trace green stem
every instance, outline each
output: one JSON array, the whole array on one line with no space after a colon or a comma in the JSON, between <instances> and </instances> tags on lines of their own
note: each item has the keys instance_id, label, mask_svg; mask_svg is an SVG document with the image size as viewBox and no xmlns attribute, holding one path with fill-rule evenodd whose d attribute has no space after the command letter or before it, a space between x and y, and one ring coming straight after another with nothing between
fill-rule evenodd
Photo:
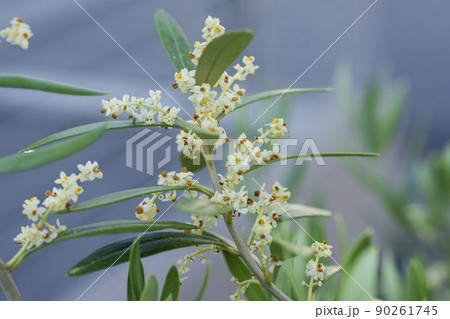
<instances>
[{"instance_id":1,"label":"green stem","mask_svg":"<svg viewBox=\"0 0 450 319\"><path fill-rule=\"evenodd\" d=\"M22 301L23 299L20 293L13 280L11 275L6 266L0 258L0 285L6 296L8 300L13 301Z\"/></svg>"}]
</instances>

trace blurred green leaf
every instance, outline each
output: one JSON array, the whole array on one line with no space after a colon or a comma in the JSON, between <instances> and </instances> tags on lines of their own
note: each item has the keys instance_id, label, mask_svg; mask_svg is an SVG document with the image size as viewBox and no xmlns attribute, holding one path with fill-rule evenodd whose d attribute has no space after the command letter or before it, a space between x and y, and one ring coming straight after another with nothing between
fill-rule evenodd
<instances>
[{"instance_id":1,"label":"blurred green leaf","mask_svg":"<svg viewBox=\"0 0 450 319\"><path fill-rule=\"evenodd\" d=\"M299 256L303 258L308 258L314 253L314 249L310 247L297 245L287 241L280 239L274 238L270 245L270 249L271 255L277 259L283 261L287 259Z\"/></svg>"},{"instance_id":2,"label":"blurred green leaf","mask_svg":"<svg viewBox=\"0 0 450 319\"><path fill-rule=\"evenodd\" d=\"M360 129L364 132L363 137L366 147L371 150L380 151L379 143L378 139L379 133L378 134L379 126L379 120L378 116L380 105L381 84L379 80L373 80L367 85L366 90L363 97L360 123Z\"/></svg>"},{"instance_id":3,"label":"blurred green leaf","mask_svg":"<svg viewBox=\"0 0 450 319\"><path fill-rule=\"evenodd\" d=\"M0 173L14 172L26 170L41 166L64 158L78 152L95 142L103 133L103 128L97 128L99 129L67 141L61 142L42 149L36 150L29 153L14 154L0 158Z\"/></svg>"},{"instance_id":4,"label":"blurred green leaf","mask_svg":"<svg viewBox=\"0 0 450 319\"><path fill-rule=\"evenodd\" d=\"M157 233L149 233L145 234L140 237L140 243L141 257L145 257L157 254L165 251L192 246L201 245L217 245L222 247L226 246L223 243L212 237L199 235L190 233L174 232L159 232ZM129 258L129 249L134 240L134 237L127 238L118 240L98 249L72 267L67 274L69 276L77 276L82 275L103 269L126 262Z\"/></svg>"},{"instance_id":5,"label":"blurred green leaf","mask_svg":"<svg viewBox=\"0 0 450 319\"><path fill-rule=\"evenodd\" d=\"M288 208L286 209L286 213L280 218L280 222L288 221L292 221L294 219L306 218L311 217L331 217L331 212L327 210L322 209L308 206L299 204L291 203L293 204L288 204Z\"/></svg>"},{"instance_id":6,"label":"blurred green leaf","mask_svg":"<svg viewBox=\"0 0 450 319\"><path fill-rule=\"evenodd\" d=\"M333 88L293 88L289 89L281 89L261 92L247 97L243 98L241 103L237 106L235 108L232 112L251 104L264 100L280 96L284 96L297 93L320 92L329 92L333 91ZM222 119L225 115L225 113L220 113L217 117L218 120Z\"/></svg>"},{"instance_id":7,"label":"blurred green leaf","mask_svg":"<svg viewBox=\"0 0 450 319\"><path fill-rule=\"evenodd\" d=\"M207 267L204 279L200 289L193 301L201 301L202 298L206 289L208 283L210 271L211 262L208 259L207 263Z\"/></svg>"},{"instance_id":8,"label":"blurred green leaf","mask_svg":"<svg viewBox=\"0 0 450 319\"><path fill-rule=\"evenodd\" d=\"M381 265L380 276L380 289L382 292L384 298L389 301L398 301L403 299L404 285L402 281L402 278L396 265L393 256L391 252L383 252Z\"/></svg>"},{"instance_id":9,"label":"blurred green leaf","mask_svg":"<svg viewBox=\"0 0 450 319\"><path fill-rule=\"evenodd\" d=\"M348 244L347 230L343 216L340 214L334 216L334 219L337 232L338 235L340 252L342 256L345 256L347 252L348 248Z\"/></svg>"},{"instance_id":10,"label":"blurred green leaf","mask_svg":"<svg viewBox=\"0 0 450 319\"><path fill-rule=\"evenodd\" d=\"M387 112L380 124L377 124L381 126L381 130L379 132L380 151L386 149L395 139L395 134L399 127L400 117L404 108L406 104L406 99L408 95L409 90L407 86L403 83L397 83L393 88L392 95L389 100L390 102ZM377 127L378 130L380 127Z\"/></svg>"},{"instance_id":11,"label":"blurred green leaf","mask_svg":"<svg viewBox=\"0 0 450 319\"><path fill-rule=\"evenodd\" d=\"M352 265L351 269L344 266L344 268L352 277L351 279L346 273L341 275L341 283L339 289L337 300L352 301L359 301L368 300L372 301L377 295L377 279L378 255L377 251L373 246L369 246L361 252Z\"/></svg>"},{"instance_id":12,"label":"blurred green leaf","mask_svg":"<svg viewBox=\"0 0 450 319\"><path fill-rule=\"evenodd\" d=\"M185 159L185 155L182 153L180 153L179 158L180 158L180 162L183 167L186 167L189 172L194 172L192 173L199 171L205 167L206 165L203 154L201 152L200 155L199 154L200 158L196 158L195 160L190 158ZM198 163L196 162L199 161Z\"/></svg>"},{"instance_id":13,"label":"blurred green leaf","mask_svg":"<svg viewBox=\"0 0 450 319\"><path fill-rule=\"evenodd\" d=\"M196 191L205 192L205 189L206 188L196 184L191 185L193 186L157 186L140 188L125 190L101 196L72 206L67 210L57 211L52 214L63 214L70 213L87 210L109 205L128 200L146 195L164 192L172 190L184 190L188 189ZM206 192L211 195L213 193Z\"/></svg>"},{"instance_id":14,"label":"blurred green leaf","mask_svg":"<svg viewBox=\"0 0 450 319\"><path fill-rule=\"evenodd\" d=\"M245 174L246 174L258 168L267 166L268 164L272 164L283 160L314 157L320 156L323 157L377 157L381 154L375 153L353 152L338 152L336 153L326 153L310 154L306 154L294 155L280 158L268 161L266 164L260 165L255 165L245 172Z\"/></svg>"},{"instance_id":15,"label":"blurred green leaf","mask_svg":"<svg viewBox=\"0 0 450 319\"><path fill-rule=\"evenodd\" d=\"M166 278L161 295L161 301L165 301L170 300L175 301L178 299L180 283L178 270L177 269L175 265L173 265L169 270L168 274L167 274Z\"/></svg>"},{"instance_id":16,"label":"blurred green leaf","mask_svg":"<svg viewBox=\"0 0 450 319\"><path fill-rule=\"evenodd\" d=\"M190 47L182 30L173 18L165 10L160 9L156 11L154 18L160 39L177 71L180 72L181 69L186 68L190 71L196 69L192 62L189 55Z\"/></svg>"},{"instance_id":17,"label":"blurred green leaf","mask_svg":"<svg viewBox=\"0 0 450 319\"><path fill-rule=\"evenodd\" d=\"M372 242L373 230L367 229L355 240L353 244L350 248L345 255L343 259L343 265L344 269L350 271L353 265L363 252L370 247Z\"/></svg>"},{"instance_id":18,"label":"blurred green leaf","mask_svg":"<svg viewBox=\"0 0 450 319\"><path fill-rule=\"evenodd\" d=\"M142 263L140 258L139 241L139 235L134 241L131 247L130 251L128 281L129 279L129 286L131 290L131 295L133 299L132 300L136 301L141 299L141 295L145 285L145 276Z\"/></svg>"},{"instance_id":19,"label":"blurred green leaf","mask_svg":"<svg viewBox=\"0 0 450 319\"><path fill-rule=\"evenodd\" d=\"M249 30L235 30L233 31L227 32L211 41L206 47L199 60L195 76L197 85L200 85L204 83L208 83L213 87L227 68L232 64L249 44L253 37L253 33Z\"/></svg>"},{"instance_id":20,"label":"blurred green leaf","mask_svg":"<svg viewBox=\"0 0 450 319\"><path fill-rule=\"evenodd\" d=\"M213 216L231 213L233 211L233 207L228 205L224 205L216 202L214 202L208 199L199 199L193 198L178 202L177 207L180 211L191 214L196 215L209 216Z\"/></svg>"},{"instance_id":21,"label":"blurred green leaf","mask_svg":"<svg viewBox=\"0 0 450 319\"><path fill-rule=\"evenodd\" d=\"M251 279L252 275L249 269L240 257L232 255L225 251L222 251L225 261L229 270L231 274L241 282L247 280ZM260 284L251 284L248 288L245 293L246 298L250 301L266 301L270 300L269 296Z\"/></svg>"},{"instance_id":22,"label":"blurred green leaf","mask_svg":"<svg viewBox=\"0 0 450 319\"><path fill-rule=\"evenodd\" d=\"M410 262L408 271L406 289L406 300L413 301L422 301L427 300L427 291L425 271L423 266L421 262L418 258L413 258Z\"/></svg>"},{"instance_id":23,"label":"blurred green leaf","mask_svg":"<svg viewBox=\"0 0 450 319\"><path fill-rule=\"evenodd\" d=\"M62 83L36 78L24 76L14 75L0 74L0 87L17 88L36 90L38 90L55 93L71 95L105 95L109 93L95 91Z\"/></svg>"},{"instance_id":24,"label":"blurred green leaf","mask_svg":"<svg viewBox=\"0 0 450 319\"><path fill-rule=\"evenodd\" d=\"M141 299L139 300L144 301L157 301L158 299L158 285L157 278L153 275L151 273L144 288L142 292Z\"/></svg>"}]
</instances>

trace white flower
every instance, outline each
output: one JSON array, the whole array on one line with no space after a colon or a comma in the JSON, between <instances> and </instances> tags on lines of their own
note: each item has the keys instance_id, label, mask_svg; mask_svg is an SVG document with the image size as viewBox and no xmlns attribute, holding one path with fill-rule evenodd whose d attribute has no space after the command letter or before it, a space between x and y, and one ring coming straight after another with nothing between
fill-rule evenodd
<instances>
[{"instance_id":1,"label":"white flower","mask_svg":"<svg viewBox=\"0 0 450 319\"><path fill-rule=\"evenodd\" d=\"M184 68L179 72L175 73L175 79L176 87L180 88L181 92L185 93L192 88L195 84L195 70L189 71L185 68Z\"/></svg>"},{"instance_id":2,"label":"white flower","mask_svg":"<svg viewBox=\"0 0 450 319\"><path fill-rule=\"evenodd\" d=\"M158 120L159 122L163 122L169 125L173 125L174 123L174 121L177 117L178 112L179 114L180 108L172 107L172 108L167 106L162 109L165 111L164 113L160 112L158 112Z\"/></svg>"},{"instance_id":3,"label":"white flower","mask_svg":"<svg viewBox=\"0 0 450 319\"><path fill-rule=\"evenodd\" d=\"M207 16L209 17L205 20L205 26L202 30L203 33L202 38L208 42L209 42L216 37L221 35L225 32L225 28L224 27L220 25L220 19L218 18L212 18L211 16Z\"/></svg>"},{"instance_id":4,"label":"white flower","mask_svg":"<svg viewBox=\"0 0 450 319\"><path fill-rule=\"evenodd\" d=\"M77 166L80 172L79 176L79 180L82 182L95 180L96 178L100 179L103 178L103 174L100 169L99 164L95 160L92 164L90 160L84 165L80 164Z\"/></svg>"},{"instance_id":5,"label":"white flower","mask_svg":"<svg viewBox=\"0 0 450 319\"><path fill-rule=\"evenodd\" d=\"M275 135L280 138L282 138L287 132L286 124L285 124L283 119L281 119L275 118L277 119L273 119L272 123L266 124L266 126L270 126L270 130L267 132L269 136L270 135Z\"/></svg>"},{"instance_id":6,"label":"white flower","mask_svg":"<svg viewBox=\"0 0 450 319\"><path fill-rule=\"evenodd\" d=\"M325 268L322 263L317 263L313 260L312 259L307 263L306 268L306 272L305 270L306 275L310 277L314 280L323 280L324 278L324 272Z\"/></svg>"},{"instance_id":7,"label":"white flower","mask_svg":"<svg viewBox=\"0 0 450 319\"><path fill-rule=\"evenodd\" d=\"M50 232L46 229L42 230L34 223L30 226L21 227L21 233L14 238L14 242L21 244L29 243L28 249L34 246L38 247L44 243L51 242L55 237L56 239L57 234L53 232Z\"/></svg>"},{"instance_id":8,"label":"white flower","mask_svg":"<svg viewBox=\"0 0 450 319\"><path fill-rule=\"evenodd\" d=\"M326 241L322 242L323 243L317 242L313 243L311 247L316 250L316 256L320 258L321 257L329 258L332 254L332 250L331 252L332 247L331 245L327 245L327 243Z\"/></svg>"},{"instance_id":9,"label":"white flower","mask_svg":"<svg viewBox=\"0 0 450 319\"><path fill-rule=\"evenodd\" d=\"M23 215L28 217L29 219L33 221L37 221L40 215L44 214L47 210L43 207L38 207L40 202L36 197L34 197L27 200L26 199L23 205L22 204L23 208L23 212L22 210Z\"/></svg>"},{"instance_id":10,"label":"white flower","mask_svg":"<svg viewBox=\"0 0 450 319\"><path fill-rule=\"evenodd\" d=\"M214 216L207 216L195 215L191 215L191 219L195 222L193 224L201 228L211 229L215 227L217 227L217 218Z\"/></svg>"},{"instance_id":11,"label":"white flower","mask_svg":"<svg viewBox=\"0 0 450 319\"><path fill-rule=\"evenodd\" d=\"M11 27L6 28L0 31L0 36L6 37L6 41L14 45L18 45L24 50L28 49L29 45L29 40L33 35L29 26L29 25L25 24L22 19L18 18L14 18L11 22Z\"/></svg>"},{"instance_id":12,"label":"white flower","mask_svg":"<svg viewBox=\"0 0 450 319\"><path fill-rule=\"evenodd\" d=\"M49 196L44 200L43 204L46 208L50 209L51 208L56 211L61 210L65 208L70 199L69 194L62 189L60 188L53 187L52 192L48 191L45 193Z\"/></svg>"},{"instance_id":13,"label":"white flower","mask_svg":"<svg viewBox=\"0 0 450 319\"><path fill-rule=\"evenodd\" d=\"M154 219L153 217L159 212L159 208L154 204L154 201L156 197L156 195L151 199L147 197L137 206L135 214L137 218L143 221L149 221Z\"/></svg>"}]
</instances>

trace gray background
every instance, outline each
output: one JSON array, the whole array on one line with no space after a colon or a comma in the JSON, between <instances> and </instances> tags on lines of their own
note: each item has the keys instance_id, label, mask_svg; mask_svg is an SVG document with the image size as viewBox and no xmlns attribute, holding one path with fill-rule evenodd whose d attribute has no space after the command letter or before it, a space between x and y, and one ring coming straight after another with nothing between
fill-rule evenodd
<instances>
[{"instance_id":1,"label":"gray background","mask_svg":"<svg viewBox=\"0 0 450 319\"><path fill-rule=\"evenodd\" d=\"M154 78L189 110L186 97L171 89L174 69L159 40L153 20L153 13L159 8L164 8L178 21L191 43L200 39L204 20L207 15L218 16L226 29L251 28L256 36L245 53L256 55L256 64L260 66L256 76L247 81L247 93L257 93L263 89L288 87L372 2L359 0L339 1L323 0L291 1L79 1L119 43L130 52ZM407 79L411 85L407 118L409 124L427 114L431 119L431 132L427 150L440 149L450 136L448 105L450 99L449 80L449 27L450 5L449 1L381 0L293 87L318 87L333 86L335 64L344 59L352 64L357 88L361 90L367 78L376 74L380 67L388 65L393 76ZM2 41L0 45L0 72L31 75L110 92L113 97L126 93L144 97L150 89L159 89L72 0L10 1L0 0L0 28L7 26L13 17L19 16L31 25L34 34L28 52ZM42 197L62 169L68 173L76 170L76 164L91 160L99 160L105 178L86 185L81 201L121 189L155 185L156 179L125 166L125 140L137 132L132 130L108 132L93 146L69 158L35 170L0 176L0 257L7 261L18 248L11 240L28 221L21 214L21 205L24 199L34 196ZM99 112L101 97L74 97L28 91L0 89L0 157L12 153L42 137L73 126L104 120ZM40 300L76 300L101 273L97 273L77 278L64 277L65 272L79 260L115 236L74 240L59 244L31 256L12 274L25 299ZM382 218L381 208L344 172L338 160L330 160L325 167L310 165L307 180L317 188L325 189L329 195L328 205L335 211L343 213L352 239L370 224L370 220ZM334 137L347 134L345 117L337 106L334 93L297 96L294 100L296 113L287 120L292 137L313 138L321 151L337 150ZM107 272L82 298L89 300L120 300L125 298L126 265L120 265ZM74 226L97 221L134 218L135 200L96 210L60 216L65 225ZM235 289L220 257L213 257L212 272L205 299L226 299ZM147 271L157 275L161 284L168 266L193 249L166 253L143 261ZM190 300L196 293L206 267L197 262L182 285L181 298ZM272 171L267 181L284 180L289 169L282 168ZM189 220L173 208L162 219ZM248 113L250 119L256 118L263 108L253 105ZM301 195L300 201L307 202L314 189L308 188ZM228 128L237 118L238 113L223 122ZM203 171L199 176L202 183L208 183L208 178ZM163 103L173 105L169 97L164 94ZM276 105L269 111L273 117L278 113ZM175 160L171 165L173 169L180 169ZM175 132L163 131L172 136Z\"/></svg>"}]
</instances>

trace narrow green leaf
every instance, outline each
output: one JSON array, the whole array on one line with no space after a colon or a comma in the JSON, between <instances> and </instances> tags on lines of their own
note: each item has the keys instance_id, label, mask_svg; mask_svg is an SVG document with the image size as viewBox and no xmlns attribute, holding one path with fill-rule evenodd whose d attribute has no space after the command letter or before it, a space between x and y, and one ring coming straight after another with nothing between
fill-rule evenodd
<instances>
[{"instance_id":1,"label":"narrow green leaf","mask_svg":"<svg viewBox=\"0 0 450 319\"><path fill-rule=\"evenodd\" d=\"M308 206L299 204L288 204L288 207L285 214L280 218L280 222L289 221L296 219L312 217L329 217L331 216L331 212L327 210L322 209Z\"/></svg>"},{"instance_id":2,"label":"narrow green leaf","mask_svg":"<svg viewBox=\"0 0 450 319\"><path fill-rule=\"evenodd\" d=\"M179 72L181 69L186 68L193 71L195 67L192 62L188 53L190 51L190 47L182 30L173 18L164 10L161 9L156 11L154 18L160 39L177 71Z\"/></svg>"},{"instance_id":3,"label":"narrow green leaf","mask_svg":"<svg viewBox=\"0 0 450 319\"><path fill-rule=\"evenodd\" d=\"M336 265L326 265L324 272L324 279L323 283L324 283L330 279L335 275L341 271L342 269L340 266Z\"/></svg>"},{"instance_id":4,"label":"narrow green leaf","mask_svg":"<svg viewBox=\"0 0 450 319\"><path fill-rule=\"evenodd\" d=\"M53 214L61 214L70 213L92 209L113 204L124 201L143 196L150 194L159 193L168 191L173 190L184 190L188 189L205 193L210 196L212 196L213 192L207 188L200 185L194 184L191 186L158 186L139 188L126 190L108 194L77 204L72 206L68 209L54 212Z\"/></svg>"},{"instance_id":5,"label":"narrow green leaf","mask_svg":"<svg viewBox=\"0 0 450 319\"><path fill-rule=\"evenodd\" d=\"M174 264L169 270L163 287L160 300L165 301L170 300L175 301L178 299L180 283L179 275L177 267Z\"/></svg>"},{"instance_id":6,"label":"narrow green leaf","mask_svg":"<svg viewBox=\"0 0 450 319\"><path fill-rule=\"evenodd\" d=\"M194 199L189 199L178 202L177 207L180 211L195 215L209 216L213 216L225 214L233 212L233 207L228 205L224 205L219 203L214 202L208 199L198 199L192 198Z\"/></svg>"},{"instance_id":7,"label":"narrow green leaf","mask_svg":"<svg viewBox=\"0 0 450 319\"><path fill-rule=\"evenodd\" d=\"M354 242L346 254L343 259L343 266L346 270L350 270L353 264L359 257L361 253L369 247L370 247L372 241L373 231L374 230L368 229L362 233Z\"/></svg>"},{"instance_id":8,"label":"narrow green leaf","mask_svg":"<svg viewBox=\"0 0 450 319\"><path fill-rule=\"evenodd\" d=\"M200 289L193 301L201 301L202 298L206 289L208 283L210 271L211 262L208 259L207 263L207 267L204 279Z\"/></svg>"},{"instance_id":9,"label":"narrow green leaf","mask_svg":"<svg viewBox=\"0 0 450 319\"><path fill-rule=\"evenodd\" d=\"M141 299L139 300L144 301L157 301L158 299L158 285L157 278L153 275L151 273L144 288L142 292Z\"/></svg>"},{"instance_id":10,"label":"narrow green leaf","mask_svg":"<svg viewBox=\"0 0 450 319\"><path fill-rule=\"evenodd\" d=\"M274 238L270 245L270 251L272 256L279 260L284 260L298 256L305 258L311 257L314 251L311 247L304 246L300 246L284 240L280 239Z\"/></svg>"},{"instance_id":11,"label":"narrow green leaf","mask_svg":"<svg viewBox=\"0 0 450 319\"><path fill-rule=\"evenodd\" d=\"M406 300L411 301L423 301L427 299L427 291L425 271L423 266L421 262L418 258L413 258L410 262L407 278L406 291Z\"/></svg>"},{"instance_id":12,"label":"narrow green leaf","mask_svg":"<svg viewBox=\"0 0 450 319\"><path fill-rule=\"evenodd\" d=\"M131 283L129 285L132 291L132 294L135 298L135 300L141 300L141 295L145 285L145 276L143 266L141 260L139 245L139 241L140 235L134 241L132 245L130 250L129 267L129 274L128 279Z\"/></svg>"},{"instance_id":13,"label":"narrow green leaf","mask_svg":"<svg viewBox=\"0 0 450 319\"><path fill-rule=\"evenodd\" d=\"M201 152L200 154L200 158L193 159L189 158L185 159L185 155L181 152L179 157L182 167L186 167L189 172L194 172L192 173L199 171L205 167L206 165L203 154Z\"/></svg>"},{"instance_id":14,"label":"narrow green leaf","mask_svg":"<svg viewBox=\"0 0 450 319\"><path fill-rule=\"evenodd\" d=\"M348 244L347 230L343 216L341 214L335 215L334 220L338 236L339 242L339 246L341 255L343 256L347 253L348 247L349 242Z\"/></svg>"},{"instance_id":15,"label":"narrow green leaf","mask_svg":"<svg viewBox=\"0 0 450 319\"><path fill-rule=\"evenodd\" d=\"M251 279L252 275L249 269L240 257L232 255L225 251L222 251L225 261L229 270L231 274L241 282L247 280ZM269 301L270 299L267 292L262 288L260 284L251 284L248 288L245 293L246 298L250 301Z\"/></svg>"},{"instance_id":16,"label":"narrow green leaf","mask_svg":"<svg viewBox=\"0 0 450 319\"><path fill-rule=\"evenodd\" d=\"M168 125L164 123L147 124L140 122L134 124L128 120L119 120L115 121L109 121L97 122L83 125L75 127L55 133L40 140L30 145L19 151L20 153L26 151L33 150L47 144L61 140L81 135L86 133L90 133L99 129L102 128L105 130L126 129L130 128L153 127L169 127L178 128L184 130L190 130L182 126L176 124L172 125Z\"/></svg>"},{"instance_id":17,"label":"narrow green leaf","mask_svg":"<svg viewBox=\"0 0 450 319\"><path fill-rule=\"evenodd\" d=\"M341 283L339 289L337 300L342 301L372 301L377 295L377 283L378 275L377 277L378 263L378 251L372 246L370 246L362 251L360 255L353 265L350 271L345 265L344 268L353 277L351 278L346 274L341 275Z\"/></svg>"},{"instance_id":18,"label":"narrow green leaf","mask_svg":"<svg viewBox=\"0 0 450 319\"><path fill-rule=\"evenodd\" d=\"M223 73L238 57L249 44L253 37L253 33L249 30L234 30L226 33L214 39L208 44L200 57L196 71L196 84L199 85L207 83L213 87Z\"/></svg>"},{"instance_id":19,"label":"narrow green leaf","mask_svg":"<svg viewBox=\"0 0 450 319\"><path fill-rule=\"evenodd\" d=\"M127 280L127 301L137 301L137 299L133 289L132 289L130 277L130 273L128 271Z\"/></svg>"},{"instance_id":20,"label":"narrow green leaf","mask_svg":"<svg viewBox=\"0 0 450 319\"><path fill-rule=\"evenodd\" d=\"M226 246L223 243L212 237L190 233L176 232L159 232L143 234L140 239L140 243L141 257L145 257L157 254L163 252L175 249L199 245L217 245L222 247ZM77 276L82 275L103 269L126 262L129 258L130 253L129 250L133 242L135 237L130 237L124 239L118 240L97 250L79 262L68 271L67 276Z\"/></svg>"},{"instance_id":21,"label":"narrow green leaf","mask_svg":"<svg viewBox=\"0 0 450 319\"><path fill-rule=\"evenodd\" d=\"M96 130L91 132L67 141L60 142L45 148L33 151L29 153L14 154L0 158L0 173L13 172L26 170L44 165L53 162L71 155L85 148L95 142L102 135L104 130L101 127Z\"/></svg>"},{"instance_id":22,"label":"narrow green leaf","mask_svg":"<svg viewBox=\"0 0 450 319\"><path fill-rule=\"evenodd\" d=\"M109 93L95 91L62 83L36 78L24 76L14 75L0 74L0 87L17 88L37 90L62 94L73 95L105 95Z\"/></svg>"},{"instance_id":23,"label":"narrow green leaf","mask_svg":"<svg viewBox=\"0 0 450 319\"><path fill-rule=\"evenodd\" d=\"M336 153L326 153L310 154L306 154L294 155L276 159L268 161L266 164L253 166L248 170L244 173L246 174L256 169L261 167L265 167L266 165L271 164L282 161L283 160L303 158L316 157L371 157L377 157L381 155L378 153L353 152L338 152Z\"/></svg>"},{"instance_id":24,"label":"narrow green leaf","mask_svg":"<svg viewBox=\"0 0 450 319\"><path fill-rule=\"evenodd\" d=\"M393 254L390 252L383 253L382 258L380 274L380 288L382 292L382 299L390 301L398 301L403 299L403 294L405 287L401 275L395 262Z\"/></svg>"},{"instance_id":25,"label":"narrow green leaf","mask_svg":"<svg viewBox=\"0 0 450 319\"><path fill-rule=\"evenodd\" d=\"M79 238L113 234L130 233L137 233L152 232L167 229L187 230L188 229L197 229L198 227L191 224L182 223L173 221L150 221L128 220L117 220L115 221L110 221L90 224L72 228L58 234L56 238L49 243L45 243L39 246L28 249L24 254L25 257L32 253L45 247L53 244L67 240Z\"/></svg>"},{"instance_id":26,"label":"narrow green leaf","mask_svg":"<svg viewBox=\"0 0 450 319\"><path fill-rule=\"evenodd\" d=\"M280 96L284 96L292 94L300 93L319 92L330 92L334 90L333 88L292 88L290 89L281 89L261 92L247 97L243 98L241 103L237 106L230 112L233 112L246 106L260 101ZM217 117L218 120L222 119L225 115L222 111Z\"/></svg>"}]
</instances>

